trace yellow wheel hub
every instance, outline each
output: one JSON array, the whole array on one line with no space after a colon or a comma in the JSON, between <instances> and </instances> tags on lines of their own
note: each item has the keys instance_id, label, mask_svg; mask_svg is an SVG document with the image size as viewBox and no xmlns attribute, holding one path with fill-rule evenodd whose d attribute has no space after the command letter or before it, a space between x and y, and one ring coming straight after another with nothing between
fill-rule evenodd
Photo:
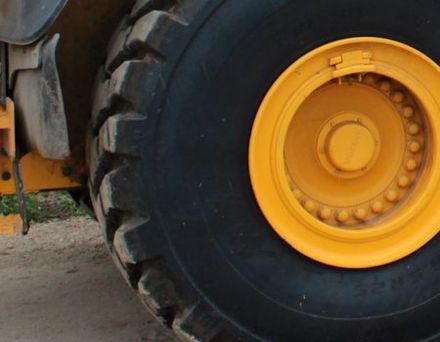
<instances>
[{"instance_id":1,"label":"yellow wheel hub","mask_svg":"<svg viewBox=\"0 0 440 342\"><path fill-rule=\"evenodd\" d=\"M251 180L258 203L273 229L294 248L317 261L338 267L361 268L379 266L404 258L422 247L437 234L440 226L440 183L438 138L440 131L440 69L434 62L418 51L394 41L376 38L353 38L330 43L311 52L296 62L283 73L271 88L260 108L255 121L250 144L249 161Z\"/></svg>"},{"instance_id":2,"label":"yellow wheel hub","mask_svg":"<svg viewBox=\"0 0 440 342\"><path fill-rule=\"evenodd\" d=\"M340 177L355 177L367 171L376 159L380 150L380 137L374 124L365 115L359 114L341 114L329 120L324 126L319 135L317 149L317 153L323 166L331 173Z\"/></svg>"},{"instance_id":3,"label":"yellow wheel hub","mask_svg":"<svg viewBox=\"0 0 440 342\"><path fill-rule=\"evenodd\" d=\"M376 147L375 141L369 130L365 127L355 122L346 122L339 127L335 128L330 137L326 147L328 156L335 168L345 172L354 172L366 168L375 153Z\"/></svg>"}]
</instances>

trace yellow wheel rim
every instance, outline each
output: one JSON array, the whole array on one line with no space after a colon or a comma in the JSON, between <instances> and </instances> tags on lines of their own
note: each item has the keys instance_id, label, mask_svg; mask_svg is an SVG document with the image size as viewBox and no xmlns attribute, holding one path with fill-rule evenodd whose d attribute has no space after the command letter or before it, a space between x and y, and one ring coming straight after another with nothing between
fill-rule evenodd
<instances>
[{"instance_id":1,"label":"yellow wheel rim","mask_svg":"<svg viewBox=\"0 0 440 342\"><path fill-rule=\"evenodd\" d=\"M298 60L281 75L268 92L258 112L252 131L249 154L249 163L252 185L258 202L265 216L275 231L294 248L309 257L332 266L352 268L365 268L379 266L404 258L422 247L438 233L440 225L440 172L439 168L440 100L440 68L429 58L411 47L391 40L365 37L341 40L319 47Z\"/></svg>"}]
</instances>

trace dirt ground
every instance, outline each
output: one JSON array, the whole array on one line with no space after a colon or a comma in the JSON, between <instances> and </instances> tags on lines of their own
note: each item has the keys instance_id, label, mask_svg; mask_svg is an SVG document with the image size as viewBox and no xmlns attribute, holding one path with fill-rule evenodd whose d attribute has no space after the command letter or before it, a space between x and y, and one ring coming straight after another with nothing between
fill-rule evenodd
<instances>
[{"instance_id":1,"label":"dirt ground","mask_svg":"<svg viewBox=\"0 0 440 342\"><path fill-rule=\"evenodd\" d=\"M107 342L120 341L152 341L156 342L175 341L168 332L152 319L114 267L101 239L99 230L95 222L84 218L76 218L67 220L35 225L28 237L0 237L0 341L32 341L36 342L65 341L103 341Z\"/></svg>"}]
</instances>

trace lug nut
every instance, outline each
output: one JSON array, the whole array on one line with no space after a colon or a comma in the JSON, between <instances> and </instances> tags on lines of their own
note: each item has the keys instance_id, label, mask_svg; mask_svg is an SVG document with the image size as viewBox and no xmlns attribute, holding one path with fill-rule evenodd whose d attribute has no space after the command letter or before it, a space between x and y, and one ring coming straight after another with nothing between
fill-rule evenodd
<instances>
[{"instance_id":1,"label":"lug nut","mask_svg":"<svg viewBox=\"0 0 440 342\"><path fill-rule=\"evenodd\" d=\"M348 220L350 215L349 214L346 210L340 210L336 215L336 220L342 223L346 222Z\"/></svg>"},{"instance_id":2,"label":"lug nut","mask_svg":"<svg viewBox=\"0 0 440 342\"><path fill-rule=\"evenodd\" d=\"M356 219L360 220L364 220L367 216L367 210L363 208L359 208L354 211L354 215L356 218Z\"/></svg>"},{"instance_id":3,"label":"lug nut","mask_svg":"<svg viewBox=\"0 0 440 342\"><path fill-rule=\"evenodd\" d=\"M406 176L401 176L398 180L398 186L402 188L404 188L408 187L410 183L410 179Z\"/></svg>"},{"instance_id":4,"label":"lug nut","mask_svg":"<svg viewBox=\"0 0 440 342\"><path fill-rule=\"evenodd\" d=\"M378 214L383 212L384 208L384 203L381 201L375 201L371 206L371 208L373 212Z\"/></svg>"},{"instance_id":5,"label":"lug nut","mask_svg":"<svg viewBox=\"0 0 440 342\"><path fill-rule=\"evenodd\" d=\"M391 96L393 102L397 103L401 103L404 99L404 94L402 92L398 91L392 94L392 98Z\"/></svg>"},{"instance_id":6,"label":"lug nut","mask_svg":"<svg viewBox=\"0 0 440 342\"><path fill-rule=\"evenodd\" d=\"M327 220L331 217L332 213L331 209L327 208L329 207L324 207L319 210L319 217L323 220Z\"/></svg>"},{"instance_id":7,"label":"lug nut","mask_svg":"<svg viewBox=\"0 0 440 342\"><path fill-rule=\"evenodd\" d=\"M414 135L415 135L419 134L420 130L420 126L416 123L412 123L408 126L408 130L409 134Z\"/></svg>"},{"instance_id":8,"label":"lug nut","mask_svg":"<svg viewBox=\"0 0 440 342\"><path fill-rule=\"evenodd\" d=\"M369 84L370 85L374 84L375 80L375 77L371 74L367 74L364 78L365 83Z\"/></svg>"},{"instance_id":9,"label":"lug nut","mask_svg":"<svg viewBox=\"0 0 440 342\"><path fill-rule=\"evenodd\" d=\"M417 141L412 141L409 146L409 150L413 153L417 153L419 152L421 148L421 144Z\"/></svg>"},{"instance_id":10,"label":"lug nut","mask_svg":"<svg viewBox=\"0 0 440 342\"><path fill-rule=\"evenodd\" d=\"M312 201L311 200L307 200L303 202L303 205L306 210L310 213L313 213L314 212L316 208L316 204Z\"/></svg>"},{"instance_id":11,"label":"lug nut","mask_svg":"<svg viewBox=\"0 0 440 342\"><path fill-rule=\"evenodd\" d=\"M396 202L398 198L398 194L396 190L392 190L388 191L385 197L386 197L387 201L392 202Z\"/></svg>"},{"instance_id":12,"label":"lug nut","mask_svg":"<svg viewBox=\"0 0 440 342\"><path fill-rule=\"evenodd\" d=\"M295 198L300 199L302 195L301 191L299 189L295 188L293 191L293 193L295 197Z\"/></svg>"},{"instance_id":13,"label":"lug nut","mask_svg":"<svg viewBox=\"0 0 440 342\"><path fill-rule=\"evenodd\" d=\"M380 85L380 89L385 92L386 92L390 91L391 87L391 83L387 80L382 80L384 81L381 81Z\"/></svg>"},{"instance_id":14,"label":"lug nut","mask_svg":"<svg viewBox=\"0 0 440 342\"><path fill-rule=\"evenodd\" d=\"M418 168L418 164L416 160L415 159L411 159L407 161L406 166L407 170L410 171L414 171Z\"/></svg>"},{"instance_id":15,"label":"lug nut","mask_svg":"<svg viewBox=\"0 0 440 342\"><path fill-rule=\"evenodd\" d=\"M406 118L410 118L414 115L414 111L413 107L412 107L408 105L409 106L405 106L402 111L404 117Z\"/></svg>"}]
</instances>

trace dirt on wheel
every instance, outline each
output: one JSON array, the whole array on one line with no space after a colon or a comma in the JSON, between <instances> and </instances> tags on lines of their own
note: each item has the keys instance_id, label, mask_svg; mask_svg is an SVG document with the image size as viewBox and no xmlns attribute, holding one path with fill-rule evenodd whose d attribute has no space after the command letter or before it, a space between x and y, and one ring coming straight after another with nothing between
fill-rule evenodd
<instances>
[{"instance_id":1,"label":"dirt on wheel","mask_svg":"<svg viewBox=\"0 0 440 342\"><path fill-rule=\"evenodd\" d=\"M92 220L80 217L66 220L34 225L28 237L0 237L0 328L2 341L33 341L37 342L60 341L109 341L175 341L168 331L151 318L136 296L125 283L114 266L103 243L97 224Z\"/></svg>"}]
</instances>

